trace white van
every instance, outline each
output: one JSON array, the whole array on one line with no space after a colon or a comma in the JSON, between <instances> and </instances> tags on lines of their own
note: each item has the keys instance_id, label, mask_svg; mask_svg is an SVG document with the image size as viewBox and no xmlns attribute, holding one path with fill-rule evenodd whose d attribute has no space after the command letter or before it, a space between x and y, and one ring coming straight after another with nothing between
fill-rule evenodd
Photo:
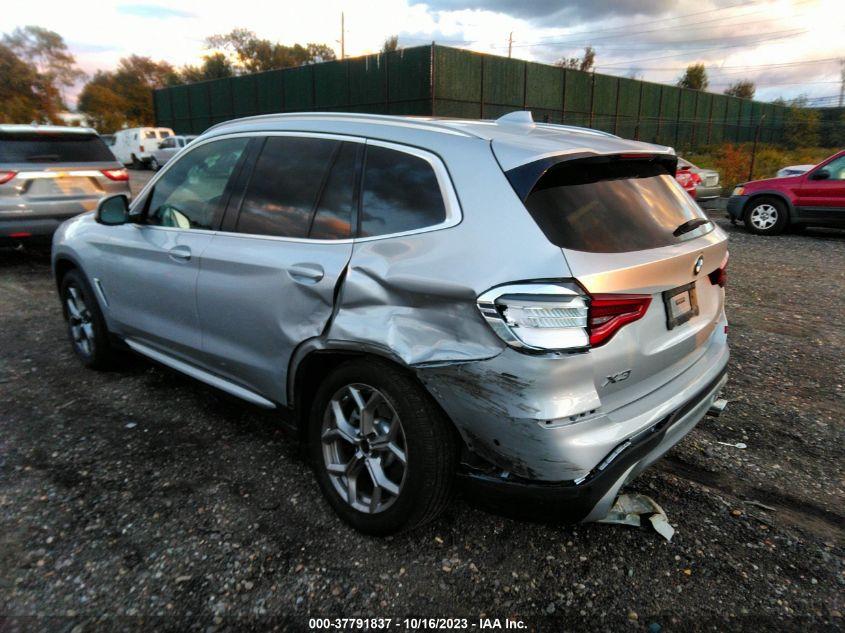
<instances>
[{"instance_id":1,"label":"white van","mask_svg":"<svg viewBox=\"0 0 845 633\"><path fill-rule=\"evenodd\" d=\"M126 165L132 165L135 169L149 165L152 152L158 149L160 141L175 134L171 128L140 127L121 130L115 133L115 142L110 148L119 161Z\"/></svg>"}]
</instances>

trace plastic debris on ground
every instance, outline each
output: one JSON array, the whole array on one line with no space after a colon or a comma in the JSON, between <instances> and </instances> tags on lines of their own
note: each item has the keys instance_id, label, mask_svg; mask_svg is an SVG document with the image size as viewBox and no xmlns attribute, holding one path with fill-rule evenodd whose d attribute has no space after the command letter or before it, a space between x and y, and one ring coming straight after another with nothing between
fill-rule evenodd
<instances>
[{"instance_id":1,"label":"plastic debris on ground","mask_svg":"<svg viewBox=\"0 0 845 633\"><path fill-rule=\"evenodd\" d=\"M623 494L618 496L607 516L597 522L601 523L620 524L642 527L642 517L647 517L654 530L670 542L676 530L669 523L664 510L652 498L642 494Z\"/></svg>"}]
</instances>

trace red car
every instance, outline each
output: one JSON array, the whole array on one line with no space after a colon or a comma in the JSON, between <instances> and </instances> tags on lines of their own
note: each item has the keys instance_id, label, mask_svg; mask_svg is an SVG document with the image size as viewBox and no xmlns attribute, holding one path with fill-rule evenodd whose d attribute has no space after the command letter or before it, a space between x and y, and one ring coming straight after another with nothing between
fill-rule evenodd
<instances>
[{"instance_id":1,"label":"red car","mask_svg":"<svg viewBox=\"0 0 845 633\"><path fill-rule=\"evenodd\" d=\"M753 233L764 235L775 235L781 233L789 226L821 226L845 228L845 149L825 160L804 174L749 182L736 187L727 204L728 216L732 222L743 221L746 228Z\"/></svg>"},{"instance_id":2,"label":"red car","mask_svg":"<svg viewBox=\"0 0 845 633\"><path fill-rule=\"evenodd\" d=\"M675 177L677 181L692 198L696 199L696 190L702 181L701 177L695 172L691 170L692 165L679 162Z\"/></svg>"}]
</instances>

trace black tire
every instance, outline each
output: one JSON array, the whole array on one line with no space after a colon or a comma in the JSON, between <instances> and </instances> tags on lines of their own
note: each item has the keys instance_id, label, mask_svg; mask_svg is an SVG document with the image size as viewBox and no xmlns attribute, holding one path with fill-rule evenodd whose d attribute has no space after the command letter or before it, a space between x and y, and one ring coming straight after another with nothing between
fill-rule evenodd
<instances>
[{"instance_id":1,"label":"black tire","mask_svg":"<svg viewBox=\"0 0 845 633\"><path fill-rule=\"evenodd\" d=\"M384 535L413 529L433 520L447 507L452 497L458 450L454 429L424 389L411 377L390 363L374 359L357 359L342 364L326 377L316 393L310 412L308 432L308 451L321 491L340 518L361 532L373 535ZM336 450L322 441L324 420L337 420L331 413L331 400L350 386L369 387L379 392L398 416L406 459L398 494L389 496L390 504L386 509L371 513L357 509L347 501L349 493L341 494L336 485L349 489L347 475L329 475L324 452ZM392 458L388 451L378 454L368 446L363 450L360 444L351 451L372 450L368 455L379 462L379 470L383 475L398 464L386 461ZM367 471L369 464L355 475L356 501L359 493L365 496L367 483L373 488L374 477ZM350 447L355 446L336 439L335 443Z\"/></svg>"},{"instance_id":2,"label":"black tire","mask_svg":"<svg viewBox=\"0 0 845 633\"><path fill-rule=\"evenodd\" d=\"M153 156L150 160L150 167L152 171L157 172L161 167L156 158Z\"/></svg>"},{"instance_id":3,"label":"black tire","mask_svg":"<svg viewBox=\"0 0 845 633\"><path fill-rule=\"evenodd\" d=\"M142 162L132 153L130 168L134 170L141 170L144 166Z\"/></svg>"},{"instance_id":4,"label":"black tire","mask_svg":"<svg viewBox=\"0 0 845 633\"><path fill-rule=\"evenodd\" d=\"M113 367L115 359L115 353L110 343L109 336L105 321L94 293L84 276L79 270L74 269L66 273L61 282L60 293L64 317L67 322L68 334L74 353L88 369L104 370ZM69 303L69 298L75 296L74 303L81 315L73 315ZM89 343L86 347L81 341L80 327L86 332L85 337ZM89 326L83 329L83 324Z\"/></svg>"},{"instance_id":5,"label":"black tire","mask_svg":"<svg viewBox=\"0 0 845 633\"><path fill-rule=\"evenodd\" d=\"M788 210L786 205L780 198L763 196L755 199L748 203L744 212L743 218L746 229L755 234L762 235L777 235L782 233L788 224Z\"/></svg>"}]
</instances>

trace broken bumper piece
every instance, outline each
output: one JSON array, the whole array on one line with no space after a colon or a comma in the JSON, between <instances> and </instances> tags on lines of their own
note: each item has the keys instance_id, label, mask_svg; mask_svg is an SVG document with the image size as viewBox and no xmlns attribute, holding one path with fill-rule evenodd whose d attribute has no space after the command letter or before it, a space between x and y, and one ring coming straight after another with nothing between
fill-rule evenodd
<instances>
[{"instance_id":1,"label":"broken bumper piece","mask_svg":"<svg viewBox=\"0 0 845 633\"><path fill-rule=\"evenodd\" d=\"M598 521L606 516L623 485L635 477L677 443L700 421L716 399L728 376L724 368L710 383L682 406L652 426L614 448L589 474L575 481L555 482L536 481L503 473L496 475L467 469L459 475L469 494L469 498L482 500L483 504L498 512L523 517L569 522Z\"/></svg>"}]
</instances>

